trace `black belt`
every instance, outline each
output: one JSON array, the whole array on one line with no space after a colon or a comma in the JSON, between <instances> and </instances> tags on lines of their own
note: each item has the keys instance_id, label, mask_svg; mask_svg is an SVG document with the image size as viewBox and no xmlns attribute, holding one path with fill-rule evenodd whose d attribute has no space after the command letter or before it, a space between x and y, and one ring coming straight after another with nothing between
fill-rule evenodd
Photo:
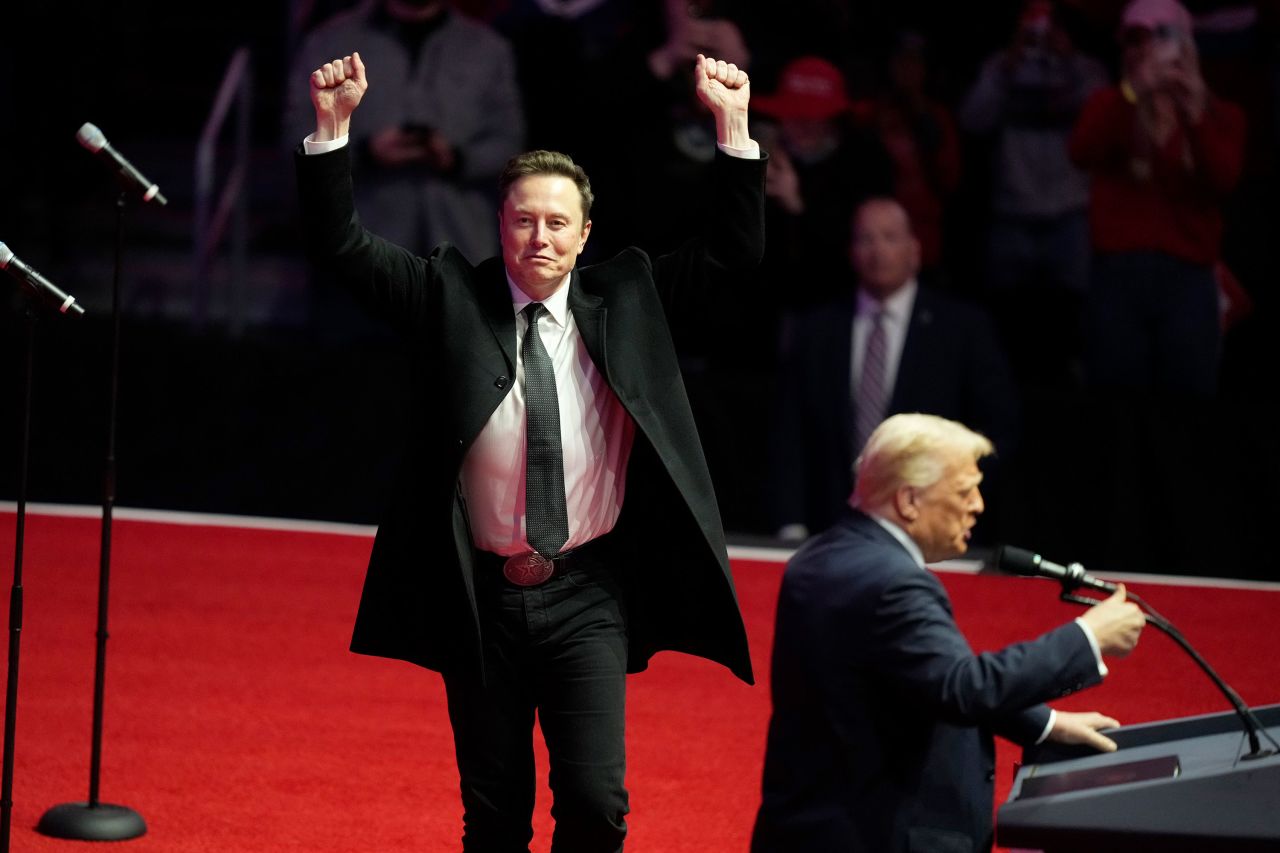
<instances>
[{"instance_id":1,"label":"black belt","mask_svg":"<svg viewBox=\"0 0 1280 853\"><path fill-rule=\"evenodd\" d=\"M497 568L509 584L521 587L533 587L542 585L552 579L573 571L601 565L608 546L608 533L569 551L549 558L532 551L510 556L501 555L486 551L478 551L479 561L483 569Z\"/></svg>"}]
</instances>

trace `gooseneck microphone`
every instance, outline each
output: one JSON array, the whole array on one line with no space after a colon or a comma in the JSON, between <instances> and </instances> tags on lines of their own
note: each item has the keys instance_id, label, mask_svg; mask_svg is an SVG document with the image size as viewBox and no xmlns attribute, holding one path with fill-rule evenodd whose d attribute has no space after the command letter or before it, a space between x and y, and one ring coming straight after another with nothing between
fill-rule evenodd
<instances>
[{"instance_id":1,"label":"gooseneck microphone","mask_svg":"<svg viewBox=\"0 0 1280 853\"><path fill-rule=\"evenodd\" d=\"M997 552L996 561L999 568L1003 571L1017 575L1048 578L1059 581L1066 588L1084 587L1113 594L1118 588L1115 584L1095 578L1086 573L1084 567L1077 561L1064 566L1044 559L1040 554L1012 546L1003 546Z\"/></svg>"},{"instance_id":2,"label":"gooseneck microphone","mask_svg":"<svg viewBox=\"0 0 1280 853\"><path fill-rule=\"evenodd\" d=\"M84 123L76 134L77 141L87 150L99 156L116 171L124 183L132 185L141 192L144 201L153 201L162 206L167 205L167 200L160 191L158 185L149 180L116 150L108 142L102 131L91 123Z\"/></svg>"},{"instance_id":3,"label":"gooseneck microphone","mask_svg":"<svg viewBox=\"0 0 1280 853\"><path fill-rule=\"evenodd\" d=\"M1163 632L1185 651L1210 679L1232 706L1240 720L1242 728L1249 742L1250 751L1240 757L1246 760L1257 759L1277 754L1280 750L1280 744L1275 741L1244 701L1191 645L1176 627L1140 597L1128 590L1126 597L1143 610L1147 622ZM1053 579L1062 585L1060 599L1067 602L1089 606L1099 604L1098 600L1076 594L1074 590L1080 587L1111 593L1117 592L1118 585L1089 576L1080 563L1072 563L1065 566L1045 560L1040 554L1010 546L999 546L995 556L995 565L999 571L1012 574ZM1266 737L1272 747L1264 749L1261 745L1259 735Z\"/></svg>"},{"instance_id":4,"label":"gooseneck microphone","mask_svg":"<svg viewBox=\"0 0 1280 853\"><path fill-rule=\"evenodd\" d=\"M0 269L4 269L31 289L47 302L54 306L59 312L71 316L79 316L84 314L84 310L73 297L64 292L34 269L20 260L6 244L0 241Z\"/></svg>"}]
</instances>

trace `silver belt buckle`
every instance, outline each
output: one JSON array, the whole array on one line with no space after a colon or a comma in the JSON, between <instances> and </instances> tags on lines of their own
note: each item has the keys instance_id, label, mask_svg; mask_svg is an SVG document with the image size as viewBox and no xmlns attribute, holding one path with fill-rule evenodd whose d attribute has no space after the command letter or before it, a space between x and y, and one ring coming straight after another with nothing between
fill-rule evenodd
<instances>
[{"instance_id":1,"label":"silver belt buckle","mask_svg":"<svg viewBox=\"0 0 1280 853\"><path fill-rule=\"evenodd\" d=\"M552 560L536 552L528 552L509 557L505 562L503 568L504 577L513 584L518 586L527 587L540 585L549 579L554 573L554 564Z\"/></svg>"}]
</instances>

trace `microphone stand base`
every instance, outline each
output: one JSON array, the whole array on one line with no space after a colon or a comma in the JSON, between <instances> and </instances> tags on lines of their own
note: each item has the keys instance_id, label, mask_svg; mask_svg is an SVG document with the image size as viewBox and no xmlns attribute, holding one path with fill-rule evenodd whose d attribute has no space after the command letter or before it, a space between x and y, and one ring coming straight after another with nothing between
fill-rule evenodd
<instances>
[{"instance_id":1,"label":"microphone stand base","mask_svg":"<svg viewBox=\"0 0 1280 853\"><path fill-rule=\"evenodd\" d=\"M129 807L104 803L92 806L84 802L60 804L51 808L42 816L36 828L40 833L54 838L95 841L122 841L142 836L146 831L146 826L141 816Z\"/></svg>"}]
</instances>

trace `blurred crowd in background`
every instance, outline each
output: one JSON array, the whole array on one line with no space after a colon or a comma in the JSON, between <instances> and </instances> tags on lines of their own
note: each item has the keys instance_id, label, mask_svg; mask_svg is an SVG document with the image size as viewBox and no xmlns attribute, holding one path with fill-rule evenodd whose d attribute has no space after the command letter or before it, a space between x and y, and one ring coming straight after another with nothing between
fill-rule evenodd
<instances>
[{"instance_id":1,"label":"blurred crowd in background","mask_svg":"<svg viewBox=\"0 0 1280 853\"><path fill-rule=\"evenodd\" d=\"M318 63L359 49L372 85L352 131L358 206L367 227L422 254L447 239L474 261L497 252L496 177L507 156L534 147L566 151L588 170L597 197L586 263L633 244L658 254L697 233L715 130L693 96L689 73L698 52L732 61L752 74L753 135L769 154L766 261L726 299L709 335L674 329L727 529L790 543L830 522L848 493L858 442L879 417L923 410L965 422L996 442L978 544L1011 541L1098 569L1280 578L1266 534L1280 508L1280 445L1276 433L1277 142L1280 137L1280 3L1071 0L968 4L713 0L295 0L284 10L244 2L180 26L154 3L92 9L72 21L31 11L24 73L6 114L3 238L28 261L71 277L108 276L111 214L92 166L46 144L92 119L162 178L189 184L189 155L232 47L253 51L251 276L274 294L247 330L232 337L162 305L166 285L188 274L181 259L190 223L190 199L168 187L170 209L131 211L132 289L126 307L137 332L132 427L137 475L122 474L122 500L184 508L374 520L400 437L379 431L405 403L391 398L399 345L300 257L290 181L292 150L313 127L306 78ZM48 472L36 496L84 501L87 477ZM74 352L74 332L50 333Z\"/></svg>"}]
</instances>

